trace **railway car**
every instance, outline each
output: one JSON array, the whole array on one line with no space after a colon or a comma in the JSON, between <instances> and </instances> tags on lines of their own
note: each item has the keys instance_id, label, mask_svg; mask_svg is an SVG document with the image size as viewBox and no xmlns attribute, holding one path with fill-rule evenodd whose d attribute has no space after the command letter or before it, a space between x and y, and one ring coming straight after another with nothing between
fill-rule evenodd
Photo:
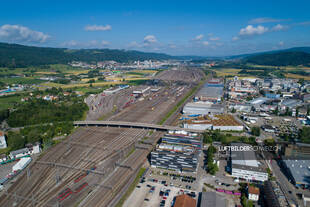
<instances>
[{"instance_id":1,"label":"railway car","mask_svg":"<svg viewBox=\"0 0 310 207\"><path fill-rule=\"evenodd\" d=\"M76 183L83 179L83 178L87 176L87 173L85 173L81 175L73 181L75 182L73 183Z\"/></svg>"},{"instance_id":2,"label":"railway car","mask_svg":"<svg viewBox=\"0 0 310 207\"><path fill-rule=\"evenodd\" d=\"M83 183L75 189L74 193L78 193L82 190L87 186L89 185L87 184L89 183L85 182Z\"/></svg>"},{"instance_id":3,"label":"railway car","mask_svg":"<svg viewBox=\"0 0 310 207\"><path fill-rule=\"evenodd\" d=\"M72 190L69 188L67 188L59 194L57 198L61 201L65 199L72 194Z\"/></svg>"}]
</instances>

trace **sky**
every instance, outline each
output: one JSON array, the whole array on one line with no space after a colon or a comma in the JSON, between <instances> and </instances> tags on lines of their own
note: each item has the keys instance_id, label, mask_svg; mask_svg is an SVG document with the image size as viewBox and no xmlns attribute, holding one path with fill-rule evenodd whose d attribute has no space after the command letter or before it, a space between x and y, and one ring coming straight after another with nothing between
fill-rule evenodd
<instances>
[{"instance_id":1,"label":"sky","mask_svg":"<svg viewBox=\"0 0 310 207\"><path fill-rule=\"evenodd\" d=\"M310 0L261 0L257 1L247 0L191 0L155 0L129 0L125 1L111 0L107 1L81 0L14 0L14 1L1 1L0 24L0 42L14 43L39 46L73 48L103 48L133 50L164 53L176 55L222 56L242 54L304 46L310 46Z\"/></svg>"}]
</instances>

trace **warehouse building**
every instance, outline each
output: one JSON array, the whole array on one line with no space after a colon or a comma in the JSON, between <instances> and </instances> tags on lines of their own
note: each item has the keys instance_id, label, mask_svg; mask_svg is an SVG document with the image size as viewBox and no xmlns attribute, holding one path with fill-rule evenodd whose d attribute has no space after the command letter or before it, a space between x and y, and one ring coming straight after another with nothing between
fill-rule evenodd
<instances>
[{"instance_id":1,"label":"warehouse building","mask_svg":"<svg viewBox=\"0 0 310 207\"><path fill-rule=\"evenodd\" d=\"M199 196L198 203L197 207L206 207L210 206L215 207L226 207L228 206L228 202L225 198L225 197L219 195L215 192L202 192L198 194L200 195Z\"/></svg>"},{"instance_id":2,"label":"warehouse building","mask_svg":"<svg viewBox=\"0 0 310 207\"><path fill-rule=\"evenodd\" d=\"M223 83L219 80L212 80L207 83L200 89L195 97L196 100L205 101L210 101L215 103L217 102L221 102L221 99L223 95Z\"/></svg>"},{"instance_id":3,"label":"warehouse building","mask_svg":"<svg viewBox=\"0 0 310 207\"><path fill-rule=\"evenodd\" d=\"M136 94L143 94L147 92L147 91L151 89L151 87L141 87L137 89L136 89L131 93Z\"/></svg>"},{"instance_id":4,"label":"warehouse building","mask_svg":"<svg viewBox=\"0 0 310 207\"><path fill-rule=\"evenodd\" d=\"M171 135L167 134L161 139L162 141L162 143L167 144L179 146L184 147L190 147L199 150L202 148L202 144L201 139L200 137L180 136L182 135Z\"/></svg>"},{"instance_id":5,"label":"warehouse building","mask_svg":"<svg viewBox=\"0 0 310 207\"><path fill-rule=\"evenodd\" d=\"M309 176L310 178L310 172L309 168L310 164L310 160L304 159L306 160L294 159L290 159L284 158L282 162L285 170L287 173L288 178L295 186L299 187L310 188L310 181Z\"/></svg>"},{"instance_id":6,"label":"warehouse building","mask_svg":"<svg viewBox=\"0 0 310 207\"><path fill-rule=\"evenodd\" d=\"M268 174L264 168L262 167L260 162L258 162L254 151L250 150L251 145L246 144L242 143L233 143L232 142L231 147L239 148L240 150L231 150L230 153L230 165L231 175L236 178L243 179L249 181L259 181L263 182L267 180L268 180ZM249 149L249 150L241 150L241 147L243 149Z\"/></svg>"},{"instance_id":7,"label":"warehouse building","mask_svg":"<svg viewBox=\"0 0 310 207\"><path fill-rule=\"evenodd\" d=\"M218 114L220 114L224 113L224 106L220 104L214 104L199 102L195 102L193 103L188 103L184 106L183 110L183 114L190 115L196 114L199 115Z\"/></svg>"},{"instance_id":8,"label":"warehouse building","mask_svg":"<svg viewBox=\"0 0 310 207\"><path fill-rule=\"evenodd\" d=\"M201 117L191 120L187 120L183 125L184 128L192 129L205 130L218 130L216 129L223 131L243 131L244 127L243 125L236 120L233 116L225 114L226 115L221 115L207 116Z\"/></svg>"}]
</instances>

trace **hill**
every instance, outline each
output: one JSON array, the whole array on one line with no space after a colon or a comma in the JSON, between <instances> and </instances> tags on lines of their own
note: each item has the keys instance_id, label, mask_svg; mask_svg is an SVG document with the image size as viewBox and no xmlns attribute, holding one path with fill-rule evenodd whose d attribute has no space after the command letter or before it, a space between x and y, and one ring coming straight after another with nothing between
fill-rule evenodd
<instances>
[{"instance_id":1,"label":"hill","mask_svg":"<svg viewBox=\"0 0 310 207\"><path fill-rule=\"evenodd\" d=\"M309 66L310 64L310 53L297 51L285 51L283 52L267 53L255 55L243 58L242 61L243 62L261 65L282 66L289 66L289 65L293 66L302 65Z\"/></svg>"},{"instance_id":2,"label":"hill","mask_svg":"<svg viewBox=\"0 0 310 207\"><path fill-rule=\"evenodd\" d=\"M261 52L251 53L235 55L229 56L225 56L221 58L225 60L233 60L242 59L254 56L265 54L273 54L283 52L301 52L310 53L310 47L294 47L292 48L291 48L280 50L265 51Z\"/></svg>"},{"instance_id":3,"label":"hill","mask_svg":"<svg viewBox=\"0 0 310 207\"><path fill-rule=\"evenodd\" d=\"M174 57L166 54L158 53L151 53L128 50L106 49L87 49L71 50L64 48L55 48L41 47L27 46L15 44L0 43L0 67L19 67L36 66L52 64L65 64L72 61L83 61L87 62L98 61L113 60L119 62L126 62L138 60L142 61L151 59L154 60L161 60L174 59Z\"/></svg>"}]
</instances>

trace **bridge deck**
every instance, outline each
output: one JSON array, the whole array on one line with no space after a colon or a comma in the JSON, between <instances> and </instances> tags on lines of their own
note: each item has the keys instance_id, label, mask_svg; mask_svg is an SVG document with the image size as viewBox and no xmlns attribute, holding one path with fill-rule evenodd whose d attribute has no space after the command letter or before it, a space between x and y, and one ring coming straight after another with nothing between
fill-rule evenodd
<instances>
[{"instance_id":1,"label":"bridge deck","mask_svg":"<svg viewBox=\"0 0 310 207\"><path fill-rule=\"evenodd\" d=\"M120 127L145 128L150 129L154 129L164 131L173 130L183 130L189 132L198 133L202 133L203 131L204 130L190 129L186 129L174 126L162 125L151 124L145 123L133 122L113 121L75 121L74 124L76 126L103 126Z\"/></svg>"}]
</instances>

